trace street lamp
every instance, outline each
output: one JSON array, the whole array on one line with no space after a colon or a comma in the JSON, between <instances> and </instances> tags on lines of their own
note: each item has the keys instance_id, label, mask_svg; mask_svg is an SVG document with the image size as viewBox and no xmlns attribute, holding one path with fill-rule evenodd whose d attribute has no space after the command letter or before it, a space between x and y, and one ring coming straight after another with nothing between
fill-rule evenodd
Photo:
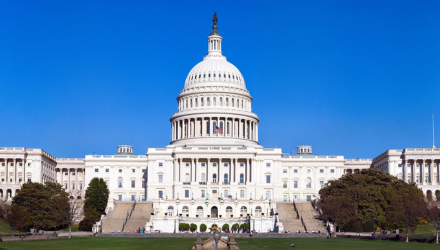
<instances>
[{"instance_id":1,"label":"street lamp","mask_svg":"<svg viewBox=\"0 0 440 250\"><path fill-rule=\"evenodd\" d=\"M218 242L220 238L220 234L217 229L216 231L215 229L214 236L213 235L215 242L216 246L215 244L215 250L218 250Z\"/></svg>"}]
</instances>

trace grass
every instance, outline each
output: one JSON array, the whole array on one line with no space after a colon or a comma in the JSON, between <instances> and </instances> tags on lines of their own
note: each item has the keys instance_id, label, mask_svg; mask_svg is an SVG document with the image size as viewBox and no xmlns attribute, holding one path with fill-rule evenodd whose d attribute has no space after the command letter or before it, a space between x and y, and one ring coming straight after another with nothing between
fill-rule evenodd
<instances>
[{"instance_id":1,"label":"grass","mask_svg":"<svg viewBox=\"0 0 440 250\"><path fill-rule=\"evenodd\" d=\"M79 224L74 224L72 227L72 232L78 232L79 230ZM60 231L64 231L68 232L69 230L68 226L67 228L59 230Z\"/></svg>"},{"instance_id":2,"label":"grass","mask_svg":"<svg viewBox=\"0 0 440 250\"><path fill-rule=\"evenodd\" d=\"M430 237L435 236L435 229L433 225L429 223L428 224L422 225L417 226L417 227L414 233L410 230L410 236L415 236Z\"/></svg>"},{"instance_id":3,"label":"grass","mask_svg":"<svg viewBox=\"0 0 440 250\"><path fill-rule=\"evenodd\" d=\"M6 221L2 220L0 220L0 236L7 236L12 235L12 231L9 225Z\"/></svg>"},{"instance_id":4,"label":"grass","mask_svg":"<svg viewBox=\"0 0 440 250\"><path fill-rule=\"evenodd\" d=\"M190 246L194 245L196 238L117 238L92 237L86 238L61 239L17 242L4 242L0 244L0 249L11 250L22 249L45 250L95 249L99 249L103 250L110 249L120 250L125 249L140 249L144 250L157 249L163 250L186 249ZM271 239L253 238L255 239L237 239L240 250L277 249L291 249L288 245L293 242L296 245L296 249L312 250L325 249L332 250L357 249L364 250L375 249L379 250L402 249L415 249L420 250L439 249L438 245L422 243L411 243L388 241L379 241L352 239L337 238L327 239L323 238Z\"/></svg>"}]
</instances>

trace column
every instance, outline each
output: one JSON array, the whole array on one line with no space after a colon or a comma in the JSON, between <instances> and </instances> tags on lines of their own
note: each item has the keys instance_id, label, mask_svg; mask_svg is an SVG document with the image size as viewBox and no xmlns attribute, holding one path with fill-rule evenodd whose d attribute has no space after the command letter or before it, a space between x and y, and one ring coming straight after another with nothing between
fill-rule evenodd
<instances>
[{"instance_id":1,"label":"column","mask_svg":"<svg viewBox=\"0 0 440 250\"><path fill-rule=\"evenodd\" d=\"M256 160L254 159L252 159L251 164L251 182L254 182L255 184L256 178Z\"/></svg>"},{"instance_id":2,"label":"column","mask_svg":"<svg viewBox=\"0 0 440 250\"><path fill-rule=\"evenodd\" d=\"M236 170L237 162L237 158L235 158L231 160L231 163L233 163L233 169L234 179L234 183L237 183L237 168Z\"/></svg>"},{"instance_id":3,"label":"column","mask_svg":"<svg viewBox=\"0 0 440 250\"><path fill-rule=\"evenodd\" d=\"M195 179L195 175L194 177L195 173L194 160L194 158L191 158L191 167L190 172L191 170L190 178L190 182L193 182Z\"/></svg>"},{"instance_id":4,"label":"column","mask_svg":"<svg viewBox=\"0 0 440 250\"><path fill-rule=\"evenodd\" d=\"M22 177L23 179L22 178L23 183L26 183L26 167L27 161L26 163L26 158L23 159L23 164L24 164L22 169L23 169L22 173Z\"/></svg>"},{"instance_id":5,"label":"column","mask_svg":"<svg viewBox=\"0 0 440 250\"><path fill-rule=\"evenodd\" d=\"M249 158L247 158L246 161L246 183L250 182L250 169L249 162Z\"/></svg>"},{"instance_id":6,"label":"column","mask_svg":"<svg viewBox=\"0 0 440 250\"><path fill-rule=\"evenodd\" d=\"M181 138L181 134L180 121L176 121L177 125L177 138L175 139L180 139Z\"/></svg>"},{"instance_id":7,"label":"column","mask_svg":"<svg viewBox=\"0 0 440 250\"><path fill-rule=\"evenodd\" d=\"M434 182L432 176L433 178L433 168L434 166L433 161L435 160L431 160L429 168L429 175L428 182L431 184L435 183Z\"/></svg>"},{"instance_id":8,"label":"column","mask_svg":"<svg viewBox=\"0 0 440 250\"><path fill-rule=\"evenodd\" d=\"M197 169L198 171L198 165L199 167L198 162L198 158L196 158L195 161L195 176L194 180L197 184L197 180L198 178L197 177L198 173Z\"/></svg>"},{"instance_id":9,"label":"column","mask_svg":"<svg viewBox=\"0 0 440 250\"><path fill-rule=\"evenodd\" d=\"M208 136L211 136L213 134L212 127L213 129L212 122L212 117L209 117L209 132Z\"/></svg>"},{"instance_id":10,"label":"column","mask_svg":"<svg viewBox=\"0 0 440 250\"><path fill-rule=\"evenodd\" d=\"M248 134L248 130L247 132L248 128L247 122L245 119L243 122L244 129L243 138L247 139L248 137L247 138Z\"/></svg>"},{"instance_id":11,"label":"column","mask_svg":"<svg viewBox=\"0 0 440 250\"><path fill-rule=\"evenodd\" d=\"M5 164L6 173L5 174L5 180L7 184L9 182L8 177L9 179L8 175L9 177L8 164L8 159L6 158L4 158ZM7 192L6 195L7 197Z\"/></svg>"},{"instance_id":12,"label":"column","mask_svg":"<svg viewBox=\"0 0 440 250\"><path fill-rule=\"evenodd\" d=\"M78 169L75 169L75 190L79 190L78 174Z\"/></svg>"},{"instance_id":13,"label":"column","mask_svg":"<svg viewBox=\"0 0 440 250\"><path fill-rule=\"evenodd\" d=\"M173 182L176 182L177 178L176 163L176 159L173 159Z\"/></svg>"},{"instance_id":14,"label":"column","mask_svg":"<svg viewBox=\"0 0 440 250\"><path fill-rule=\"evenodd\" d=\"M195 118L194 123L194 137L199 137L199 131L200 131L199 127L198 118Z\"/></svg>"},{"instance_id":15,"label":"column","mask_svg":"<svg viewBox=\"0 0 440 250\"><path fill-rule=\"evenodd\" d=\"M178 170L179 168L178 175L178 179L180 183L181 181L181 174L182 162L182 158L179 158L179 163Z\"/></svg>"},{"instance_id":16,"label":"column","mask_svg":"<svg viewBox=\"0 0 440 250\"><path fill-rule=\"evenodd\" d=\"M71 188L71 175L70 168L68 168L68 189L70 192Z\"/></svg>"},{"instance_id":17,"label":"column","mask_svg":"<svg viewBox=\"0 0 440 250\"><path fill-rule=\"evenodd\" d=\"M421 172L420 177L421 177L421 181L422 185L425 185L425 159L422 160Z\"/></svg>"},{"instance_id":18,"label":"column","mask_svg":"<svg viewBox=\"0 0 440 250\"><path fill-rule=\"evenodd\" d=\"M207 158L206 173L206 183L208 184L210 179L211 179L209 176L209 171L208 171L210 164L210 158Z\"/></svg>"},{"instance_id":19,"label":"column","mask_svg":"<svg viewBox=\"0 0 440 250\"><path fill-rule=\"evenodd\" d=\"M240 123L241 125L241 121L240 117L237 121L237 131L238 129L237 134L237 138L241 138L240 135L241 137Z\"/></svg>"},{"instance_id":20,"label":"column","mask_svg":"<svg viewBox=\"0 0 440 250\"><path fill-rule=\"evenodd\" d=\"M257 123L256 130L256 141L258 141L258 126L259 126Z\"/></svg>"},{"instance_id":21,"label":"column","mask_svg":"<svg viewBox=\"0 0 440 250\"><path fill-rule=\"evenodd\" d=\"M218 160L218 177L219 181L218 182L220 186L224 180L223 176L222 167L222 160L220 157Z\"/></svg>"},{"instance_id":22,"label":"column","mask_svg":"<svg viewBox=\"0 0 440 250\"><path fill-rule=\"evenodd\" d=\"M174 123L171 123L171 131L172 129L171 134L171 141L175 140L174 139L174 128L173 130L174 126Z\"/></svg>"},{"instance_id":23,"label":"column","mask_svg":"<svg viewBox=\"0 0 440 250\"><path fill-rule=\"evenodd\" d=\"M234 136L235 126L235 118L232 118L231 127L231 138L232 138L236 137Z\"/></svg>"},{"instance_id":24,"label":"column","mask_svg":"<svg viewBox=\"0 0 440 250\"><path fill-rule=\"evenodd\" d=\"M14 159L14 169L13 167L14 171L14 178L13 183L16 184L17 182L17 170L18 170L17 166L17 162L15 158Z\"/></svg>"},{"instance_id":25,"label":"column","mask_svg":"<svg viewBox=\"0 0 440 250\"><path fill-rule=\"evenodd\" d=\"M407 169L408 165L408 160L405 159L405 160L402 172L403 174L403 181L406 182L407 182L407 171L408 173Z\"/></svg>"}]
</instances>

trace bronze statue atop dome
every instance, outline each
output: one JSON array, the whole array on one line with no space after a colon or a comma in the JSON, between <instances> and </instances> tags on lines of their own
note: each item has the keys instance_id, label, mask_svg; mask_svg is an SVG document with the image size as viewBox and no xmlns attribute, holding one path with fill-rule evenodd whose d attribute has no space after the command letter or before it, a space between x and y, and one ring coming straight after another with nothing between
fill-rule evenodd
<instances>
[{"instance_id":1,"label":"bronze statue atop dome","mask_svg":"<svg viewBox=\"0 0 440 250\"><path fill-rule=\"evenodd\" d=\"M218 20L216 13L215 12L212 19L213 25L216 25Z\"/></svg>"},{"instance_id":2,"label":"bronze statue atop dome","mask_svg":"<svg viewBox=\"0 0 440 250\"><path fill-rule=\"evenodd\" d=\"M213 24L212 29L212 31L210 35L212 36L213 35L219 35L218 31L217 30L217 24L216 26L218 19L216 13L214 13L212 20Z\"/></svg>"}]
</instances>

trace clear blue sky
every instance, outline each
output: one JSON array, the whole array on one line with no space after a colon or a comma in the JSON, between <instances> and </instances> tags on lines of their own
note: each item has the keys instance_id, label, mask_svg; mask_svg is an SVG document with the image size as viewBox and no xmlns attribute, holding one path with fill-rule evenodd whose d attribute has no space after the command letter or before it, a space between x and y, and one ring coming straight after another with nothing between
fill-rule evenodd
<instances>
[{"instance_id":1,"label":"clear blue sky","mask_svg":"<svg viewBox=\"0 0 440 250\"><path fill-rule=\"evenodd\" d=\"M149 147L165 147L170 141L170 117L177 109L176 98L183 86L187 74L207 52L207 37L210 32L212 14L217 11L219 32L223 37L223 51L229 60L241 70L249 91L254 98L253 111L260 116L259 140L264 147L282 147L284 152L291 152L298 145L312 145L315 153L325 155L343 155L347 158L373 158L389 148L432 147L431 114L440 122L440 1L267 1L124 1L0 1L0 146L13 146L44 149L56 157L83 157L87 154L114 154L118 144L133 144L135 154L144 154ZM436 126L440 136L440 125Z\"/></svg>"}]
</instances>

